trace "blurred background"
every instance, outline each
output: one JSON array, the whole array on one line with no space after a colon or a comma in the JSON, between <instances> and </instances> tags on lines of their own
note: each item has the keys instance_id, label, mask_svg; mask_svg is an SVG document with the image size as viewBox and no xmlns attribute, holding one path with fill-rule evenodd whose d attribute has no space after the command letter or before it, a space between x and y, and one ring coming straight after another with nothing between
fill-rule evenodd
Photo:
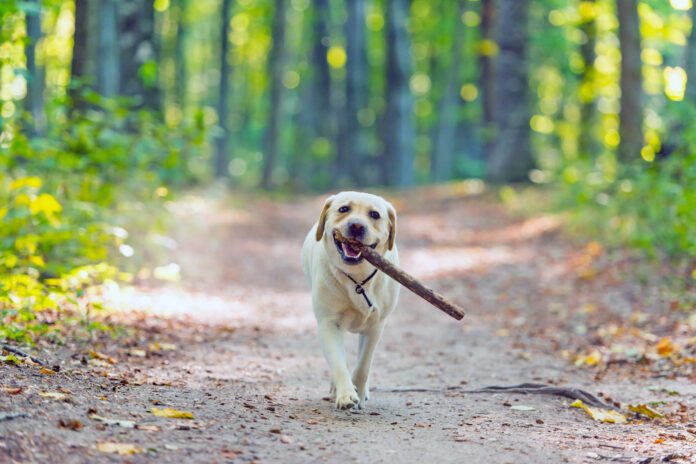
<instances>
[{"instance_id":1,"label":"blurred background","mask_svg":"<svg viewBox=\"0 0 696 464\"><path fill-rule=\"evenodd\" d=\"M559 207L600 236L639 248L654 256L686 260L692 270L696 247L696 78L696 34L691 33L696 11L689 0L5 0L1 0L0 15L0 305L19 308L24 298L53 307L52 291L78 287L98 275L117 275L110 256L133 257L130 237L155 228L159 215L142 213L165 203L177 191L213 183L247 191L273 190L288 195L301 192L377 187L400 189L464 179L489 180L506 203ZM535 196L527 196L520 185L535 186ZM158 243L167 245L167 236L155 236Z\"/></svg>"}]
</instances>

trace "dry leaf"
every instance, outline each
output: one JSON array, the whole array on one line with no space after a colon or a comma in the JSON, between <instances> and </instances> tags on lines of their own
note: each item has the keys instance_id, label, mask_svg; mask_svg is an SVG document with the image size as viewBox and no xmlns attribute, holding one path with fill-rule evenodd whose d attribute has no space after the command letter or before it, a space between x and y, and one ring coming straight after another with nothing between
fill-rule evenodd
<instances>
[{"instance_id":1,"label":"dry leaf","mask_svg":"<svg viewBox=\"0 0 696 464\"><path fill-rule=\"evenodd\" d=\"M155 425L136 425L136 429L151 432L156 432L160 431L160 428Z\"/></svg>"},{"instance_id":2,"label":"dry leaf","mask_svg":"<svg viewBox=\"0 0 696 464\"><path fill-rule=\"evenodd\" d=\"M589 366L596 366L602 359L601 353L595 349L589 355L585 356L580 356L576 358L575 365L578 366L586 365Z\"/></svg>"},{"instance_id":3,"label":"dry leaf","mask_svg":"<svg viewBox=\"0 0 696 464\"><path fill-rule=\"evenodd\" d=\"M49 368L43 367L42 367L39 372L40 374L47 375L55 375L56 373L57 372Z\"/></svg>"},{"instance_id":4,"label":"dry leaf","mask_svg":"<svg viewBox=\"0 0 696 464\"><path fill-rule=\"evenodd\" d=\"M671 355L676 349L676 348L672 341L668 337L664 337L656 344L656 350L658 354L663 357L667 357Z\"/></svg>"},{"instance_id":5,"label":"dry leaf","mask_svg":"<svg viewBox=\"0 0 696 464\"><path fill-rule=\"evenodd\" d=\"M581 400L578 399L569 405L572 407L576 407L582 409L592 418L596 421L621 424L626 422L626 417L617 411L610 410L591 407L586 406Z\"/></svg>"},{"instance_id":6,"label":"dry leaf","mask_svg":"<svg viewBox=\"0 0 696 464\"><path fill-rule=\"evenodd\" d=\"M80 421L76 419L60 419L59 421L59 425L60 427L69 429L74 431L78 431L82 429L84 426L81 421Z\"/></svg>"},{"instance_id":7,"label":"dry leaf","mask_svg":"<svg viewBox=\"0 0 696 464\"><path fill-rule=\"evenodd\" d=\"M99 352L92 350L90 352L90 356L92 359L96 359L100 360L105 361L111 364L116 364L117 360L109 356Z\"/></svg>"},{"instance_id":8,"label":"dry leaf","mask_svg":"<svg viewBox=\"0 0 696 464\"><path fill-rule=\"evenodd\" d=\"M154 342L149 345L148 348L151 351L173 351L177 349L177 345L170 343L166 343Z\"/></svg>"},{"instance_id":9,"label":"dry leaf","mask_svg":"<svg viewBox=\"0 0 696 464\"><path fill-rule=\"evenodd\" d=\"M67 397L67 395L63 393L59 392L39 392L39 396L46 398L49 398L57 400L65 400Z\"/></svg>"},{"instance_id":10,"label":"dry leaf","mask_svg":"<svg viewBox=\"0 0 696 464\"><path fill-rule=\"evenodd\" d=\"M131 349L129 352L130 355L135 357L139 357L143 358L146 357L146 352L145 350L137 349Z\"/></svg>"},{"instance_id":11,"label":"dry leaf","mask_svg":"<svg viewBox=\"0 0 696 464\"><path fill-rule=\"evenodd\" d=\"M2 392L6 394L15 395L21 393L23 389L20 387L2 387Z\"/></svg>"},{"instance_id":12,"label":"dry leaf","mask_svg":"<svg viewBox=\"0 0 696 464\"><path fill-rule=\"evenodd\" d=\"M151 411L155 416L169 418L194 419L192 413L178 410L172 408L168 408L160 409L152 406Z\"/></svg>"},{"instance_id":13,"label":"dry leaf","mask_svg":"<svg viewBox=\"0 0 696 464\"><path fill-rule=\"evenodd\" d=\"M126 428L135 428L137 424L133 421L113 419L104 418L96 414L88 415L90 419L98 421L110 426L118 426Z\"/></svg>"},{"instance_id":14,"label":"dry leaf","mask_svg":"<svg viewBox=\"0 0 696 464\"><path fill-rule=\"evenodd\" d=\"M632 411L645 416L651 419L664 417L665 416L656 411L645 404L639 404L635 405L628 405L628 409Z\"/></svg>"},{"instance_id":15,"label":"dry leaf","mask_svg":"<svg viewBox=\"0 0 696 464\"><path fill-rule=\"evenodd\" d=\"M97 450L104 453L113 453L118 454L123 456L136 454L142 452L142 448L133 444L123 443L107 442L103 442L96 445Z\"/></svg>"}]
</instances>

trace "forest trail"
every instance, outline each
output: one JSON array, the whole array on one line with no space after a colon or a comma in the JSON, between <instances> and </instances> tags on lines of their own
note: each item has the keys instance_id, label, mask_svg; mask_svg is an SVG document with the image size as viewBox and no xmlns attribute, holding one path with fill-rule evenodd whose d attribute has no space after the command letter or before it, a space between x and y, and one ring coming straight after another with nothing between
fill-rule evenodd
<instances>
[{"instance_id":1,"label":"forest trail","mask_svg":"<svg viewBox=\"0 0 696 464\"><path fill-rule=\"evenodd\" d=\"M467 309L465 320L458 323L405 290L376 355L371 383L374 390L363 412L335 411L328 397L328 371L316 338L309 290L299 264L300 245L321 208L321 197L293 201L251 200L247 203L189 197L175 204L181 284L123 291L112 299L134 309L150 307L156 316L127 315L139 331L125 345L103 344L104 359L43 353L46 358L57 357L62 369L57 375L41 375L33 367L0 367L2 388L0 411L26 413L25 417L0 421L0 462L261 462L305 463L310 462L459 462L484 463L689 462L696 458L696 425L688 416L696 404L696 385L687 377L622 366L575 366L563 353L578 335L565 329L581 323L579 309L590 303L619 311L641 304L644 290L626 276L587 278L578 262L584 250L561 236L558 221L549 217L515 219L489 197L471 194L473 184L421 190L390 197L399 211L398 241L403 267ZM524 382L577 387L625 403L661 402L662 411L678 411L662 422L636 421L621 425L596 422L564 398L506 393L471 394L464 389ZM160 418L151 413L152 406L192 412L193 420ZM100 451L98 443L132 444L134 453L125 457ZM107 426L94 416L135 422ZM350 360L355 358L357 338L349 337ZM406 387L425 388L429 391L393 392ZM69 420L77 420L82 427L71 431ZM40 396L40 392L60 393L63 397ZM22 388L18 394L8 394L9 388Z\"/></svg>"}]
</instances>

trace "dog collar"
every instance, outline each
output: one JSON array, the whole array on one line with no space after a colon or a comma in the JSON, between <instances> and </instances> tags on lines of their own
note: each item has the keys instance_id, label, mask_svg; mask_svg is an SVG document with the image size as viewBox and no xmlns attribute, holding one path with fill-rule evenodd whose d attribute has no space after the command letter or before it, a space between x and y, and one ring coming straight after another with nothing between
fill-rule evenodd
<instances>
[{"instance_id":1,"label":"dog collar","mask_svg":"<svg viewBox=\"0 0 696 464\"><path fill-rule=\"evenodd\" d=\"M356 284L355 288L355 292L360 295L362 295L368 305L368 307L372 308L372 303L367 295L363 286L375 276L378 270L376 267L374 270L366 279L359 283L350 275L342 270L340 271L344 274L354 283Z\"/></svg>"}]
</instances>

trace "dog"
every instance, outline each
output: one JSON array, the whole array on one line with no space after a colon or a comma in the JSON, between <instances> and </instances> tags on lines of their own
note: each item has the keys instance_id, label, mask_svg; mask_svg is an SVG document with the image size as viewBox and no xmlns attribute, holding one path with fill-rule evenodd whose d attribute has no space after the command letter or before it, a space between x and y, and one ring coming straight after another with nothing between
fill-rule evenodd
<instances>
[{"instance_id":1,"label":"dog","mask_svg":"<svg viewBox=\"0 0 696 464\"><path fill-rule=\"evenodd\" d=\"M335 397L336 409L362 408L369 395L369 377L375 350L381 337L387 317L396 307L399 291L399 285L362 258L360 251L338 241L335 236L336 231L373 248L386 259L398 266L398 251L395 243L397 220L395 208L385 199L373 194L349 191L330 196L325 202L317 223L309 231L302 248L302 264L303 270L311 285L313 309L317 321L319 338L323 352L329 366L331 377L330 391ZM359 333L358 360L351 376L348 369L344 344L344 332Z\"/></svg>"}]
</instances>

